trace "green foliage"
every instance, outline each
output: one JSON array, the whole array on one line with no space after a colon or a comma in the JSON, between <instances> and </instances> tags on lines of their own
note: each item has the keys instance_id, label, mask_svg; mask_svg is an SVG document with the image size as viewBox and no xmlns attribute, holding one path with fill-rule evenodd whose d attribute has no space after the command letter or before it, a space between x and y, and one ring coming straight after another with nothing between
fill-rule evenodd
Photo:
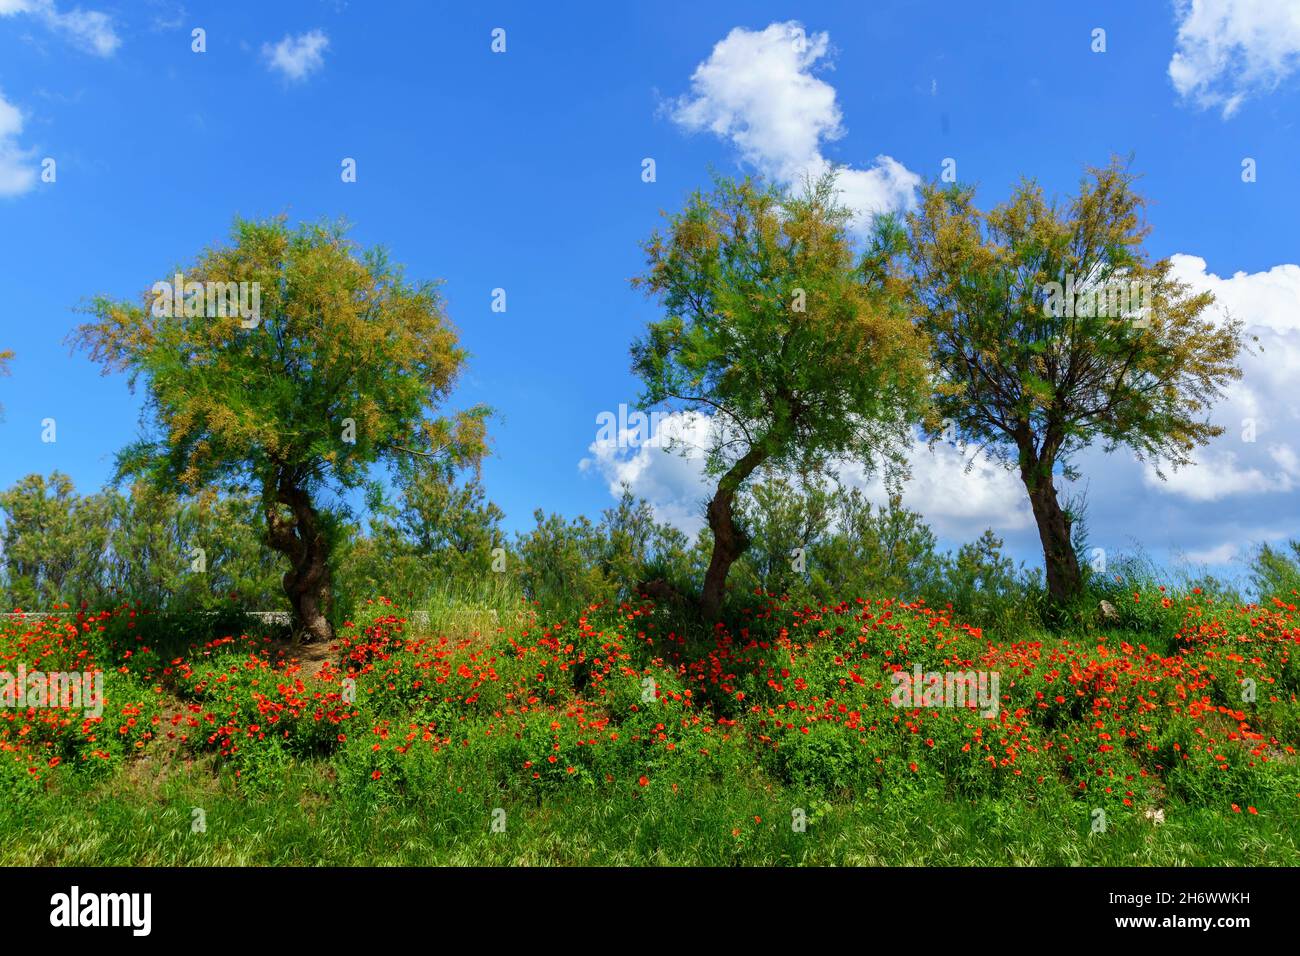
<instances>
[{"instance_id":1,"label":"green foliage","mask_svg":"<svg viewBox=\"0 0 1300 956\"><path fill-rule=\"evenodd\" d=\"M432 413L448 398L465 358L435 282L409 283L382 249L358 250L339 224L289 226L281 219L235 220L231 244L207 249L181 274L185 289L157 282L140 305L97 297L88 308L95 320L79 327L70 340L108 370L126 370L133 386L142 378L146 388L146 416L153 433L120 453L118 473L141 476L157 488L180 487L193 494L216 487L260 496L267 543L290 561L283 585L299 622L315 639L329 638L335 549L346 532L345 492L362 486L377 463L397 464L407 458L477 460L483 451L485 409L477 408L446 419ZM241 285L256 296L254 314L231 314L204 301L203 290Z\"/></svg>"},{"instance_id":2,"label":"green foliage","mask_svg":"<svg viewBox=\"0 0 1300 956\"><path fill-rule=\"evenodd\" d=\"M4 518L2 559L4 571L5 603L12 607L46 609L63 600L76 600L97 593L103 576L103 558L109 538L109 510L102 495L84 499L77 495L70 477L57 471L47 477L35 474L26 476L0 494L0 511Z\"/></svg>"},{"instance_id":3,"label":"green foliage","mask_svg":"<svg viewBox=\"0 0 1300 956\"><path fill-rule=\"evenodd\" d=\"M829 599L847 587L855 594L913 599L934 594L937 588L941 565L936 538L919 514L904 508L898 496L891 496L887 505L873 508L858 489L854 488L838 496L835 502L834 533L817 542L812 549L814 591L820 598Z\"/></svg>"},{"instance_id":4,"label":"green foliage","mask_svg":"<svg viewBox=\"0 0 1300 956\"><path fill-rule=\"evenodd\" d=\"M0 495L4 552L0 559L4 601L11 606L45 610L63 603L104 607L126 599L158 611L204 609L233 602L259 610L273 610L284 606L280 578L284 569L278 556L263 545L256 529L259 513L257 499L210 495L188 499L135 482L125 494L112 487L91 496L78 496L69 477L54 471L50 476L28 475Z\"/></svg>"},{"instance_id":5,"label":"green foliage","mask_svg":"<svg viewBox=\"0 0 1300 956\"><path fill-rule=\"evenodd\" d=\"M645 383L644 402L712 416L704 466L719 481L707 514L714 542L699 605L708 617L720 612L728 571L750 542L735 525L734 497L758 469L820 476L834 458L848 457L871 469L883 461L900 471L913 420L924 403L927 370L925 338L910 321L895 280L866 261L858 265L848 227L852 213L838 201L833 173L793 194L772 185L718 178L712 194L694 193L683 211L670 217L666 235L655 233L646 244L647 271L632 281L661 303L666 313L632 347L633 370Z\"/></svg>"},{"instance_id":6,"label":"green foliage","mask_svg":"<svg viewBox=\"0 0 1300 956\"><path fill-rule=\"evenodd\" d=\"M738 508L739 518L751 543L733 571L736 589L739 594L752 594L755 590L779 594L803 589L808 582L808 551L815 543L824 539L833 516L833 495L826 489L812 482L798 488L782 476L753 484L742 497Z\"/></svg>"},{"instance_id":7,"label":"green foliage","mask_svg":"<svg viewBox=\"0 0 1300 956\"><path fill-rule=\"evenodd\" d=\"M1022 181L1009 200L984 213L974 206L974 187L926 187L918 209L906 216L906 231L888 219L878 228L871 254L907 283L921 326L929 336L936 371L933 417L926 422L931 435L967 440L1018 470L1030 497L1043 539L1047 582L1054 604L1064 607L1082 591L1082 575L1071 545L1071 515L1057 504L1054 482L1058 471L1073 477L1072 455L1096 442L1109 452L1122 444L1160 468L1189 464L1192 450L1223 431L1207 421L1210 406L1239 372L1242 322L1231 317L1219 322L1206 314L1214 298L1208 293L1196 294L1173 277L1169 259L1151 262L1142 247L1149 230L1142 217L1146 202L1134 189L1135 176L1118 161L1092 171L1065 207L1047 199L1034 181Z\"/></svg>"},{"instance_id":8,"label":"green foliage","mask_svg":"<svg viewBox=\"0 0 1300 956\"><path fill-rule=\"evenodd\" d=\"M305 224L292 229L281 219L235 220L231 245L211 247L181 272L187 283L248 283L260 289L260 309L253 328L237 315L211 316L204 310L165 306L173 293L156 285L140 305L96 297L88 308L96 321L82 325L70 340L109 370L127 370L132 384L145 379L148 411L160 434L125 451L119 460L123 470L183 484L191 492L221 482L274 488L282 477L314 487L331 480L344 489L358 487L376 461L396 461L407 454L449 451L477 454L482 438L482 409L451 420L431 418L428 410L448 396L464 359L435 282L409 283L382 249L358 250L339 224ZM343 439L346 418L355 423L354 442Z\"/></svg>"},{"instance_id":9,"label":"green foliage","mask_svg":"<svg viewBox=\"0 0 1300 956\"><path fill-rule=\"evenodd\" d=\"M1121 444L1170 464L1185 464L1192 449L1222 431L1203 420L1211 403L1229 381L1239 376L1240 321L1217 322L1204 315L1214 299L1207 293L1195 294L1172 277L1170 261L1149 262L1141 246L1150 229L1141 218L1146 202L1133 188L1136 177L1116 161L1092 171L1066 208L1048 201L1034 181L1022 182L1009 201L983 213L974 207L974 187L926 188L920 208L908 216L908 278L942 378L936 408L965 437L1017 462L1023 445L1045 469L1098 439L1109 449ZM1151 291L1144 307L1131 295L1128 308L1111 307L1110 288L1134 283ZM1068 279L1080 302L1059 302ZM1083 295L1106 291L1107 299L1084 304Z\"/></svg>"},{"instance_id":10,"label":"green foliage","mask_svg":"<svg viewBox=\"0 0 1300 956\"><path fill-rule=\"evenodd\" d=\"M445 591L449 584L473 584L491 576L495 549L505 547L505 537L500 525L504 513L488 499L477 473L461 478L451 462L434 463L421 459L401 464L397 474L397 495L392 503L377 495L372 498L367 534L353 527L338 555L338 583L343 617L368 597L380 593L417 604L432 594Z\"/></svg>"},{"instance_id":11,"label":"green foliage","mask_svg":"<svg viewBox=\"0 0 1300 956\"><path fill-rule=\"evenodd\" d=\"M569 522L559 514L546 515L540 508L534 514L537 527L517 540L514 550L519 564L518 577L525 596L547 607L579 607L598 600L603 583L597 567L601 545L594 525L583 515Z\"/></svg>"},{"instance_id":12,"label":"green foliage","mask_svg":"<svg viewBox=\"0 0 1300 956\"><path fill-rule=\"evenodd\" d=\"M524 596L548 608L577 611L591 604L634 599L639 584L660 578L675 586L685 581L691 566L683 533L656 520L648 501L636 499L625 485L617 505L604 511L598 524L582 516L568 522L559 514L545 515L540 509L535 513L536 527L516 540L510 561Z\"/></svg>"},{"instance_id":13,"label":"green foliage","mask_svg":"<svg viewBox=\"0 0 1300 956\"><path fill-rule=\"evenodd\" d=\"M1300 540L1292 540L1284 549L1265 544L1259 547L1252 560L1250 572L1252 586L1261 599L1276 597L1291 602L1300 594Z\"/></svg>"},{"instance_id":14,"label":"green foliage","mask_svg":"<svg viewBox=\"0 0 1300 956\"><path fill-rule=\"evenodd\" d=\"M832 455L844 454L863 459L891 452L906 439L910 417L919 407L925 372L924 342L892 296L891 280L856 267L848 230L850 212L837 201L833 174L793 194L751 181L717 180L712 194L694 193L683 211L669 218L668 235L654 234L646 246L648 271L633 283L661 300L666 312L632 348L633 368L646 385L645 401L719 414L718 431L708 451L708 467L720 474L735 455L733 443L764 450L769 466L813 472Z\"/></svg>"},{"instance_id":15,"label":"green foliage","mask_svg":"<svg viewBox=\"0 0 1300 956\"><path fill-rule=\"evenodd\" d=\"M736 564L737 604L745 603L744 595L761 592L820 602L840 600L846 595L923 600L937 607L951 606L962 619L982 626L1032 627L1042 623L1037 608L1039 585L1033 577L1003 554L1003 542L990 529L952 553L941 553L934 534L918 513L908 510L895 495L884 506L873 506L858 488L797 485L781 477L758 483L742 499L741 514L752 545Z\"/></svg>"},{"instance_id":16,"label":"green foliage","mask_svg":"<svg viewBox=\"0 0 1300 956\"><path fill-rule=\"evenodd\" d=\"M155 610L201 608L233 601L244 607L270 611L285 607L280 580L285 567L281 557L263 545L258 529L260 511L258 499L248 496L206 495L186 500L138 481L124 494L108 493L111 506L110 558L107 570L107 593L131 599Z\"/></svg>"},{"instance_id":17,"label":"green foliage","mask_svg":"<svg viewBox=\"0 0 1300 956\"><path fill-rule=\"evenodd\" d=\"M944 557L939 578L927 594L932 602L949 603L960 618L988 628L993 626L1008 632L1039 625L1043 620L1038 605L1041 589L1036 578L1028 574L1002 553L1003 541L987 528L976 541L963 544L955 554Z\"/></svg>"}]
</instances>

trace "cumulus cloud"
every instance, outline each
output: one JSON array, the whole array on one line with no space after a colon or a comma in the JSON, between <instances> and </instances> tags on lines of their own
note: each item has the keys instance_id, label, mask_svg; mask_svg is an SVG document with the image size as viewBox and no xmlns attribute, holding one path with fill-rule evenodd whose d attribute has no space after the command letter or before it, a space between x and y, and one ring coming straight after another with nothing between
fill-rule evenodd
<instances>
[{"instance_id":1,"label":"cumulus cloud","mask_svg":"<svg viewBox=\"0 0 1300 956\"><path fill-rule=\"evenodd\" d=\"M1002 464L970 449L936 442L932 448L918 438L908 452L909 479L902 488L902 505L923 516L937 534L951 542L960 542L974 538L991 526L1000 534L1022 531L1033 526L1032 514L1023 485L1017 476ZM887 501L888 492L880 475L868 476L862 463L848 462L839 468L841 482L863 488L871 500L881 504Z\"/></svg>"},{"instance_id":2,"label":"cumulus cloud","mask_svg":"<svg viewBox=\"0 0 1300 956\"><path fill-rule=\"evenodd\" d=\"M658 419L657 426L648 437L640 429L619 427L616 435L600 436L589 446L590 457L580 460L579 470L597 474L606 481L611 496L618 498L625 483L639 497L645 498L651 505L658 521L672 524L693 537L703 526L704 502L711 493L704 474L705 458L713 427L712 417L696 411L671 412Z\"/></svg>"},{"instance_id":3,"label":"cumulus cloud","mask_svg":"<svg viewBox=\"0 0 1300 956\"><path fill-rule=\"evenodd\" d=\"M695 411L665 414L652 438L643 442L635 428L595 440L578 468L603 478L612 497L618 497L624 484L651 504L658 520L673 524L692 536L704 526L704 505L713 492L713 481L704 474L704 460L714 426L714 417ZM1033 523L1025 493L1017 478L1000 464L978 455L968 469L969 454L948 445L936 445L933 450L918 438L907 454L911 478L902 490L903 505L924 515L937 534L952 542L969 540L991 526L1003 532L1024 530ZM883 479L860 462L842 462L834 469L841 486L861 488L870 501L883 505L889 498Z\"/></svg>"},{"instance_id":4,"label":"cumulus cloud","mask_svg":"<svg viewBox=\"0 0 1300 956\"><path fill-rule=\"evenodd\" d=\"M23 194L33 187L37 178L33 163L34 155L32 151L21 148L18 138L22 131L24 118L20 110L5 99L0 91L0 197L9 197Z\"/></svg>"},{"instance_id":5,"label":"cumulus cloud","mask_svg":"<svg viewBox=\"0 0 1300 956\"><path fill-rule=\"evenodd\" d=\"M0 0L0 16L31 15L51 31L62 36L75 47L89 53L103 57L110 57L122 43L116 32L111 16L102 12L77 7L65 13L59 11L53 0Z\"/></svg>"},{"instance_id":6,"label":"cumulus cloud","mask_svg":"<svg viewBox=\"0 0 1300 956\"><path fill-rule=\"evenodd\" d=\"M1300 400L1296 396L1295 383L1300 377L1300 265L1280 265L1261 273L1238 273L1227 279L1209 272L1205 259L1196 256L1173 255L1174 275L1197 291L1211 291L1215 296L1215 315L1240 319L1245 325L1249 352L1241 356L1242 378L1231 386L1212 412L1212 420L1225 429L1224 433L1193 456L1195 465L1167 473L1167 481L1161 481L1150 463L1143 468L1144 481L1153 488L1197 502L1211 502L1237 496L1264 496L1288 493L1300 486L1300 459L1295 441L1300 434Z\"/></svg>"},{"instance_id":7,"label":"cumulus cloud","mask_svg":"<svg viewBox=\"0 0 1300 956\"><path fill-rule=\"evenodd\" d=\"M832 163L823 154L823 144L841 138L845 133L835 89L812 72L830 52L829 35L823 32L810 35L794 20L755 31L737 27L715 45L709 57L692 73L690 92L667 105L670 118L689 132L708 132L732 143L745 161L768 177L786 184L799 183L806 174L815 177L829 169ZM867 225L872 214L908 208L922 179L888 155L878 155L870 168L842 168L839 181L843 201L856 213L859 227Z\"/></svg>"},{"instance_id":8,"label":"cumulus cloud","mask_svg":"<svg viewBox=\"0 0 1300 956\"><path fill-rule=\"evenodd\" d=\"M276 44L263 44L262 53L269 69L277 71L290 81L299 83L324 66L324 54L329 45L329 38L323 31L316 29L297 36L287 35Z\"/></svg>"},{"instance_id":9,"label":"cumulus cloud","mask_svg":"<svg viewBox=\"0 0 1300 956\"><path fill-rule=\"evenodd\" d=\"M1256 466L1244 464L1237 453L1216 448L1211 448L1197 454L1193 466L1166 473L1165 481L1161 480L1150 463L1144 465L1143 478L1149 485L1198 502L1210 502L1241 494L1263 494L1292 491L1295 477L1285 469L1278 471L1267 471ZM1276 446L1269 450L1270 456L1280 461L1295 458L1286 446Z\"/></svg>"},{"instance_id":10,"label":"cumulus cloud","mask_svg":"<svg viewBox=\"0 0 1300 956\"><path fill-rule=\"evenodd\" d=\"M1179 26L1175 51L1167 71L1179 95L1205 108L1220 108L1225 119L1233 115L1247 97L1272 90L1300 68L1300 4L1290 0L1176 0L1175 11Z\"/></svg>"}]
</instances>

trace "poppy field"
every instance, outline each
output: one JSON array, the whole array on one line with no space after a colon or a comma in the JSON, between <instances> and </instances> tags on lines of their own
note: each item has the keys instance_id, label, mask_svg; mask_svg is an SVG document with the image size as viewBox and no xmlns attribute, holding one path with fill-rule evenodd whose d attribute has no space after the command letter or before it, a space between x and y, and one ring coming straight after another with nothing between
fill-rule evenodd
<instances>
[{"instance_id":1,"label":"poppy field","mask_svg":"<svg viewBox=\"0 0 1300 956\"><path fill-rule=\"evenodd\" d=\"M571 619L551 619L526 603L491 627L421 626L388 599L370 600L330 647L307 650L233 615L210 637L137 607L9 617L0 632L0 671L103 673L102 714L39 699L0 708L0 837L4 862L48 864L396 863L723 864L801 863L1294 865L1300 861L1300 661L1296 603L1230 604L1203 594L1135 591L1106 628L999 636L925 604L859 598L817 608L758 592L731 624L704 628L651 601L591 606ZM914 675L978 675L997 701L950 693L954 683Z\"/></svg>"}]
</instances>

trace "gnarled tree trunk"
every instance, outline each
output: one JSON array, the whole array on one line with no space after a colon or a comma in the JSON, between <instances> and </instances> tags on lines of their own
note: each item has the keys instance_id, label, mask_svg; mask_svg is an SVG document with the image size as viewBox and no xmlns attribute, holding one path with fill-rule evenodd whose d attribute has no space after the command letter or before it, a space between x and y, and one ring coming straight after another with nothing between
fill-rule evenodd
<instances>
[{"instance_id":1,"label":"gnarled tree trunk","mask_svg":"<svg viewBox=\"0 0 1300 956\"><path fill-rule=\"evenodd\" d=\"M1028 493L1043 549L1046 580L1050 602L1057 609L1065 608L1082 594L1083 586L1082 572L1073 545L1071 519L1059 503L1053 481L1051 464L1029 459L1022 455L1021 475Z\"/></svg>"},{"instance_id":2,"label":"gnarled tree trunk","mask_svg":"<svg viewBox=\"0 0 1300 956\"><path fill-rule=\"evenodd\" d=\"M729 569L750 545L749 538L736 523L734 512L734 498L741 484L768 456L765 450L755 445L722 476L707 509L707 518L714 539L710 562L705 577L700 602L701 611L707 620L716 620L720 615Z\"/></svg>"},{"instance_id":3,"label":"gnarled tree trunk","mask_svg":"<svg viewBox=\"0 0 1300 956\"><path fill-rule=\"evenodd\" d=\"M324 527L307 491L283 476L274 488L264 490L264 505L267 524L267 541L270 547L287 556L291 569L284 574L282 584L293 609L295 630L304 642L333 640L334 632L327 616L332 600L332 585L329 564L329 544ZM287 507L292 518L285 516L280 506Z\"/></svg>"}]
</instances>

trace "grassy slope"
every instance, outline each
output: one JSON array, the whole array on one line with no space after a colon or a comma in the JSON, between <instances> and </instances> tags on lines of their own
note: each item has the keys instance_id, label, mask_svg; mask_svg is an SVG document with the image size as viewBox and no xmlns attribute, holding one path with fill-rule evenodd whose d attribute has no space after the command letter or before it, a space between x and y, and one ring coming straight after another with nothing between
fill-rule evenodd
<instances>
[{"instance_id":1,"label":"grassy slope","mask_svg":"<svg viewBox=\"0 0 1300 956\"><path fill-rule=\"evenodd\" d=\"M431 790L421 800L392 804L337 792L321 766L298 766L257 794L245 794L215 780L208 767L193 765L160 780L124 771L85 792L51 792L34 801L0 806L0 863L7 865L675 865L792 864L895 865L1296 865L1300 860L1300 828L1291 807L1261 807L1261 817L1232 817L1200 808L1166 807L1167 823L1157 827L1138 817L1112 826L1103 834L1088 834L1088 821L1057 807L1022 808L996 802L965 806L940 800L920 803L835 802L824 805L802 834L791 829L791 807L818 806L818 801L759 778L707 784L669 796L588 791L557 793L541 805L506 801L506 832L492 832L492 804L504 801L471 791ZM207 832L190 832L193 807L205 809Z\"/></svg>"},{"instance_id":2,"label":"grassy slope","mask_svg":"<svg viewBox=\"0 0 1300 956\"><path fill-rule=\"evenodd\" d=\"M995 798L968 801L935 791L877 791L864 798L783 784L755 764L721 778L685 777L680 785L616 786L595 782L540 791L504 789L483 779L472 761L451 761L403 792L341 786L332 760L295 757L249 786L209 754L165 747L160 739L99 777L56 773L31 795L0 802L0 863L7 865L443 865L692 864L1041 865L1300 865L1300 815L1292 801L1259 802L1257 817L1165 801L1165 823L1157 826L1137 813L1113 819L1104 833L1090 833L1086 802L1047 798L1037 803ZM203 808L207 829L193 832L192 809ZM797 808L809 822L800 832L790 824ZM456 630L462 625L439 614L436 627ZM496 809L505 810L504 833L492 827ZM1050 644L1079 638L1020 635Z\"/></svg>"}]
</instances>

